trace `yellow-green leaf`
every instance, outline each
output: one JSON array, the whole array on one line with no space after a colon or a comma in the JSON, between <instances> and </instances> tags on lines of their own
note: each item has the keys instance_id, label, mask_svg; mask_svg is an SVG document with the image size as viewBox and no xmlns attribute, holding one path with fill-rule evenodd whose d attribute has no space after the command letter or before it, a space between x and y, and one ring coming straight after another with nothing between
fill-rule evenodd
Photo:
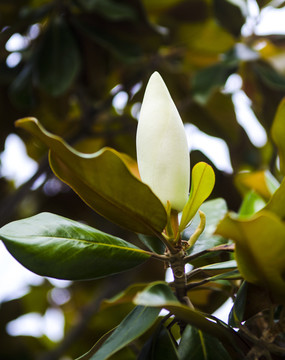
<instances>
[{"instance_id":1,"label":"yellow-green leaf","mask_svg":"<svg viewBox=\"0 0 285 360\"><path fill-rule=\"evenodd\" d=\"M167 221L167 216L164 206L147 185L143 184L140 180L131 173L126 160L126 155L123 155L111 148L105 148L93 154L84 154L75 150L67 144L60 138L46 131L35 118L27 118L16 121L16 125L25 129L37 137L50 148L49 158L51 167L54 172L60 179L66 183L93 209L100 214L110 220L120 225L133 231L150 235L156 233L161 233L165 226Z\"/></svg>"},{"instance_id":2,"label":"yellow-green leaf","mask_svg":"<svg viewBox=\"0 0 285 360\"><path fill-rule=\"evenodd\" d=\"M180 225L180 231L183 231L184 227L185 229L191 220L192 220L199 208L212 192L215 182L215 174L211 166L204 162L198 162L194 167L192 171L191 188L191 192L188 201L183 210Z\"/></svg>"},{"instance_id":3,"label":"yellow-green leaf","mask_svg":"<svg viewBox=\"0 0 285 360\"><path fill-rule=\"evenodd\" d=\"M279 105L273 123L271 130L271 133L273 140L277 146L280 160L280 170L284 175L285 173L285 98L283 98L283 99Z\"/></svg>"},{"instance_id":4,"label":"yellow-green leaf","mask_svg":"<svg viewBox=\"0 0 285 360\"><path fill-rule=\"evenodd\" d=\"M243 277L249 282L255 284L268 290L272 297L273 301L284 304L285 300L285 225L275 214L264 210L259 213L250 219L239 219L229 214L221 221L217 228L216 233L229 238L235 241L236 247L235 254L239 270Z\"/></svg>"}]
</instances>

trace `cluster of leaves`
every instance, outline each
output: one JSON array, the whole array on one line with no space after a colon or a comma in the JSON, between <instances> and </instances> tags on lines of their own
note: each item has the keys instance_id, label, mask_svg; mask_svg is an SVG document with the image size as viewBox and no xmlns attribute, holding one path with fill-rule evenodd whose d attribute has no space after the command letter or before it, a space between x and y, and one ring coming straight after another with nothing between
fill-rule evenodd
<instances>
[{"instance_id":1,"label":"cluster of leaves","mask_svg":"<svg viewBox=\"0 0 285 360\"><path fill-rule=\"evenodd\" d=\"M172 0L168 1L150 0L91 0L17 1L0 3L0 40L3 50L0 55L0 98L3 120L0 125L1 151L7 136L15 131L14 120L32 114L49 130L63 137L79 151L92 153L107 145L117 150L106 150L96 157L86 155L83 162L76 152L53 137L46 141L48 134L31 122L26 123L32 135L19 131L26 144L28 154L39 163L39 170L32 179L17 190L3 176L0 180L0 221L3 226L9 221L47 211L85 222L103 230L104 234L93 228L59 217L39 215L22 224L18 234L7 227L10 251L26 265L42 275L73 279L89 279L132 268L132 271L90 282L75 282L70 286L71 300L60 306L65 315L67 338L54 350L49 350L46 359L57 359L64 354L74 358L85 352L97 338L98 344L84 357L133 359L140 350L141 358L158 359L165 355L180 359L192 358L227 358L240 354L234 346L245 352L252 346L257 357L260 340L267 344L266 350L278 358L283 339L277 336L271 346L255 316L284 299L284 270L282 258L284 238L283 181L280 186L267 169L281 182L284 171L284 106L282 102L273 122L279 104L284 94L284 36L240 35L248 16L246 1L212 0ZM142 98L144 83L155 69L161 73L178 105L183 120L193 124L207 134L226 140L235 174L242 170L252 171L235 177L215 169L216 185L211 200L201 206L207 217L206 229L188 253L194 270L188 276L188 294L196 309L211 314L228 298L237 296L230 318L229 326L236 327L245 320L247 325L236 336L229 327L208 315L202 317L179 303L164 281L163 263L151 258L150 252L164 253L164 247L149 235L164 229L166 215L160 205L141 184L127 169L135 170L134 162L127 156L121 156L121 151L135 159L136 109ZM23 298L4 303L0 309L2 322L0 333L3 344L0 355L8 359L21 358L31 359L55 346L47 338L9 337L5 330L5 325L22 314L34 311L44 314L48 308L59 306L50 298L54 287L46 280L42 286L34 288ZM238 74L242 80L242 88L252 102L252 109L269 136L267 144L261 149L254 147L238 122L231 95L222 90L231 74ZM47 148L35 140L35 134L51 148L50 161L53 171L76 191L94 209L119 225L128 226L129 232L96 215L63 185L54 193L51 188L55 181L44 158ZM21 61L14 67L9 67L8 56L13 55L3 46L14 33L22 34L25 45L20 51ZM171 324L172 318L162 320L158 313L163 307L188 324L183 333L178 351L175 344L180 337L177 324ZM122 190L100 199L101 192L108 190L107 175ZM216 248L228 244L228 237L235 241L240 275L228 247ZM118 93L127 95L127 103L119 114L114 105ZM197 214L190 226L183 231L183 239L188 240L200 221ZM282 317L278 306L273 313L263 312L264 328L269 321ZM99 306L101 300L127 288L130 283L142 283L126 289L121 296ZM109 209L123 202L129 205L123 208L120 219ZM192 165L205 160L205 155L194 151L191 156ZM44 173L46 180L36 191L30 191L31 186ZM66 240L60 244L49 238L50 228ZM231 210L239 210L239 217L229 214L217 225L227 212L226 202ZM43 236L47 247L41 258L38 253ZM276 145L279 151L281 175L276 167ZM266 8L270 1L257 1L260 10ZM248 282L238 292L241 274ZM33 233L33 247L23 240ZM133 232L144 233L138 236L146 247L142 247ZM70 257L71 265L68 269L61 264ZM111 257L105 252L116 247L116 254ZM119 327L107 338L105 334L120 323ZM81 175L91 180L89 184L81 183ZM122 178L114 177L116 171L125 172ZM135 319L140 319L140 328L134 328ZM111 165L110 169L104 168L107 159ZM22 259L23 250L31 249ZM78 252L85 254L81 259L76 256ZM77 309L86 306L79 315ZM49 220L52 226L42 225ZM133 198L134 187L138 198ZM95 352L106 339L100 351ZM151 219L147 212L153 210ZM70 243L75 252L70 253Z\"/></svg>"}]
</instances>

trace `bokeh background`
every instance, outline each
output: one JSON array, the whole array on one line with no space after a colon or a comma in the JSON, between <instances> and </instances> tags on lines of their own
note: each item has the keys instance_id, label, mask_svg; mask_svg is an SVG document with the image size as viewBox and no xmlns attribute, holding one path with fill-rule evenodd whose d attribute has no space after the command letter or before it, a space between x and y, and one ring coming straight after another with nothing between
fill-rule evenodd
<instances>
[{"instance_id":1,"label":"bokeh background","mask_svg":"<svg viewBox=\"0 0 285 360\"><path fill-rule=\"evenodd\" d=\"M107 145L136 158L135 135L139 110L147 80L153 71L159 71L166 83L179 110L187 132L192 165L199 161L206 161L212 165L216 174L216 185L211 198L224 197L230 210L238 210L242 195L236 184L236 175L239 171L268 169L278 178L278 157L269 132L279 103L285 94L285 1L277 0L55 0L0 0L0 220L1 226L10 221L47 211L87 223L92 226L140 245L138 237L118 227L93 212L65 185L55 178L49 168L46 148L30 135L14 127L15 120L28 116L36 117L51 132L61 136L70 144L82 152L92 153ZM130 309L130 305L118 305L111 308L99 306L102 299L114 295L133 282L153 281L164 278L164 269L159 263L148 264L123 274L98 281L70 282L42 278L27 271L12 258L1 243L0 252L0 359L71 360L87 351L102 334L118 324ZM225 299L222 294L208 292L197 297L197 307L214 312Z\"/></svg>"}]
</instances>

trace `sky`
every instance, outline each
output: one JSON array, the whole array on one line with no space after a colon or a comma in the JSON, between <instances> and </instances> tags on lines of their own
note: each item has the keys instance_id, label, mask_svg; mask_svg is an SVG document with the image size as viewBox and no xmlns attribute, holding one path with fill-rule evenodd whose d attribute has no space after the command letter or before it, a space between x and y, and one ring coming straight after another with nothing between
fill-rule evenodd
<instances>
[{"instance_id":1,"label":"sky","mask_svg":"<svg viewBox=\"0 0 285 360\"><path fill-rule=\"evenodd\" d=\"M0 247L1 269L5 270L0 272L0 302L20 297L27 293L31 285L38 285L42 283L43 278L34 274L27 270L14 259L7 251L1 242ZM5 150L1 155L1 175L14 181L17 187L30 178L37 168L37 164L26 155L25 147L21 139L16 134L12 134L6 139ZM60 340L63 335L64 318L60 310L50 309L44 316L34 313L26 315L8 324L7 331L12 335L22 335L26 334L37 336L44 334L54 341ZM241 80L238 75L232 75L228 80L224 91L233 94L233 102L236 108L238 121L247 132L252 143L258 147L262 147L266 142L266 133L255 117L250 107L250 101L241 89ZM188 124L185 126L190 150L198 149L203 151L220 170L231 173L232 169L227 144L221 139L206 135L193 125ZM278 10L270 8L263 11L260 16L259 23L255 28L255 32L260 35L267 34L285 34L285 8ZM255 1L250 0L251 17L243 29L243 34L248 35L252 31L252 27L258 13ZM57 291L62 291L60 298L67 302L69 298L67 287L69 282L51 279L49 280L57 287ZM225 322L232 305L230 300L215 314ZM120 114L127 99L122 92L120 96L116 96L113 103ZM11 49L20 50L21 46L17 37L7 46ZM19 55L16 51L14 56L8 60L11 66L15 66L19 60ZM134 111L138 112L139 105ZM56 294L53 294L54 298L56 300Z\"/></svg>"}]
</instances>

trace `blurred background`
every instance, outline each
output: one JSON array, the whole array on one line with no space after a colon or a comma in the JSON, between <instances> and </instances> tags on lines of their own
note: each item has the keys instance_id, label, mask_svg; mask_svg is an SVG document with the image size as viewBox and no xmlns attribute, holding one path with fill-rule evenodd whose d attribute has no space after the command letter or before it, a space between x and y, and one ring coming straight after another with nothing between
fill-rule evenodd
<instances>
[{"instance_id":1,"label":"blurred background","mask_svg":"<svg viewBox=\"0 0 285 360\"><path fill-rule=\"evenodd\" d=\"M28 116L36 117L51 132L61 136L70 144L82 152L93 153L107 145L136 158L135 137L138 116L145 87L151 72L159 71L166 83L185 123L191 154L191 166L201 160L213 165L216 175L216 185L211 198L224 197L230 210L239 210L241 195L235 184L235 176L239 171L268 169L278 178L278 159L270 135L270 128L279 103L285 94L285 1L277 0L16 0L0 0L0 220L1 226L11 221L46 211L85 222L94 227L142 246L136 236L109 222L92 211L69 188L54 177L49 168L46 147L28 134L14 127L15 120ZM42 278L26 270L9 255L0 243L0 359L71 360L87 351L104 333L116 325L129 312L131 305L118 305L98 311L102 299L114 295L132 283L164 279L164 271L162 264L150 263L123 274L98 281L72 282ZM204 311L215 312L227 297L221 292L209 291L196 296L195 305Z\"/></svg>"}]
</instances>

